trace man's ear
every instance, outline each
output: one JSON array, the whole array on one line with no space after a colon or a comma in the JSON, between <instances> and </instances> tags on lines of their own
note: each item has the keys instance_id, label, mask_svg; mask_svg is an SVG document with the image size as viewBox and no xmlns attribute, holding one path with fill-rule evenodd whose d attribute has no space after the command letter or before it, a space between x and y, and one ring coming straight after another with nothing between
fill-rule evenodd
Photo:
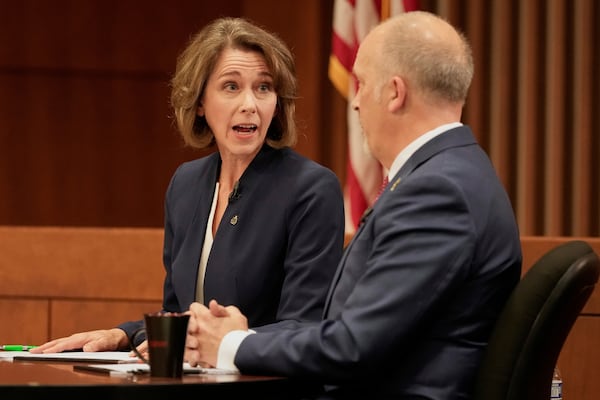
<instances>
[{"instance_id":1,"label":"man's ear","mask_svg":"<svg viewBox=\"0 0 600 400\"><path fill-rule=\"evenodd\" d=\"M394 112L398 110L404 106L406 100L407 88L404 79L398 76L394 76L391 81L390 84L392 92L392 95L388 104L389 111Z\"/></svg>"}]
</instances>

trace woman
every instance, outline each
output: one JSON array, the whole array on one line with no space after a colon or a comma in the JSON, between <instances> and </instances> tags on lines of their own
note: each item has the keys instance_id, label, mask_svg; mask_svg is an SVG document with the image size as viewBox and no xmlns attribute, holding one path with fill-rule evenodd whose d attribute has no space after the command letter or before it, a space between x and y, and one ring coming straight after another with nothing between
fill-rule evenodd
<instances>
[{"instance_id":1,"label":"woman","mask_svg":"<svg viewBox=\"0 0 600 400\"><path fill-rule=\"evenodd\" d=\"M256 327L287 320L305 321L321 319L326 293L342 252L344 226L343 201L339 181L333 172L291 150L296 141L295 103L297 87L293 57L289 49L278 37L243 19L220 18L201 30L179 57L172 83L171 103L179 130L186 144L199 149L207 149L215 145L217 151L205 157L182 164L172 177L165 198L164 264L166 272L164 284L163 312L186 312L193 301L207 303L214 298L222 304L236 305L247 315L250 326ZM143 325L142 320L124 323L113 329L85 332L54 340L36 348L34 352L54 352L77 348L89 351L127 349L129 336ZM146 349L142 338L135 343L142 352Z\"/></svg>"}]
</instances>

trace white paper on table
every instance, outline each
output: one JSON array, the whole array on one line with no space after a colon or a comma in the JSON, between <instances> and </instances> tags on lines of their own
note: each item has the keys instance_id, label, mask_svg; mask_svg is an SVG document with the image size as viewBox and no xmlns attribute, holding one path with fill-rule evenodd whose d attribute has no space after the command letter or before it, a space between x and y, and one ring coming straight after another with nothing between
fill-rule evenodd
<instances>
[{"instance_id":1,"label":"white paper on table","mask_svg":"<svg viewBox=\"0 0 600 400\"><path fill-rule=\"evenodd\" d=\"M6 353L14 353L10 356L6 356L13 359L13 361L50 361L55 362L59 361L70 362L92 362L113 364L130 363L138 363L142 362L135 356L131 356L129 351L114 351L94 352L72 351L57 353L48 353L36 354L25 351L11 351Z\"/></svg>"},{"instance_id":2,"label":"white paper on table","mask_svg":"<svg viewBox=\"0 0 600 400\"><path fill-rule=\"evenodd\" d=\"M13 357L16 356L26 356L30 354L29 351L0 351L0 360L5 361L12 361Z\"/></svg>"},{"instance_id":3,"label":"white paper on table","mask_svg":"<svg viewBox=\"0 0 600 400\"><path fill-rule=\"evenodd\" d=\"M111 376L129 374L145 374L150 372L150 368L149 365L141 363L135 364L128 363L122 364L101 364L75 365L73 368L78 371L88 371L106 373L110 374ZM200 374L223 375L239 374L237 373L239 372L225 369L211 368L193 367L188 363L183 363L183 374Z\"/></svg>"}]
</instances>

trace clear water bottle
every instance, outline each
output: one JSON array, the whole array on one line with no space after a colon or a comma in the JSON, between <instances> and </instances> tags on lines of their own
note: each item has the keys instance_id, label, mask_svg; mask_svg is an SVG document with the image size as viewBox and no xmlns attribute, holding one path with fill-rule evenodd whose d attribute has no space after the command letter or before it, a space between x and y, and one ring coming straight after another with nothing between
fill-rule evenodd
<instances>
[{"instance_id":1,"label":"clear water bottle","mask_svg":"<svg viewBox=\"0 0 600 400\"><path fill-rule=\"evenodd\" d=\"M561 375L559 369L555 367L552 381L551 394L551 400L561 400L563 399L562 390L563 383Z\"/></svg>"}]
</instances>

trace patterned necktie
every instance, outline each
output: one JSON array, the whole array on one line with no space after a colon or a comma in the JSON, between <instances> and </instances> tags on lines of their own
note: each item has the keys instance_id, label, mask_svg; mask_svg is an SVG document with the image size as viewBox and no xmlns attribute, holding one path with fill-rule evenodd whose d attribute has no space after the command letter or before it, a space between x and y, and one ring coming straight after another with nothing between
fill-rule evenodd
<instances>
[{"instance_id":1,"label":"patterned necktie","mask_svg":"<svg viewBox=\"0 0 600 400\"><path fill-rule=\"evenodd\" d=\"M374 202L376 202L385 189L389 182L388 177L386 174L383 179L380 187L376 197L375 198Z\"/></svg>"},{"instance_id":2,"label":"patterned necktie","mask_svg":"<svg viewBox=\"0 0 600 400\"><path fill-rule=\"evenodd\" d=\"M383 192L389 181L388 180L388 175L384 176L384 177L378 192L374 200L373 204L376 204L375 203ZM363 213L361 217L358 226L362 225L366 220L373 210L373 206L369 206Z\"/></svg>"}]
</instances>

